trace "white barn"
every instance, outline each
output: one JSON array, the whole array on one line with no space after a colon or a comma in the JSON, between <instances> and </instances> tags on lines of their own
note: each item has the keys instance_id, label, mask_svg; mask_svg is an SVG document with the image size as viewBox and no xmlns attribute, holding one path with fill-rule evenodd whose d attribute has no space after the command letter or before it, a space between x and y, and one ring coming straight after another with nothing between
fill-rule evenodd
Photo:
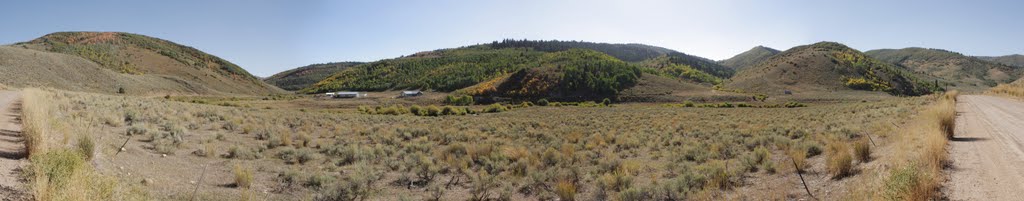
<instances>
[{"instance_id":1,"label":"white barn","mask_svg":"<svg viewBox=\"0 0 1024 201\"><path fill-rule=\"evenodd\" d=\"M411 97L423 95L423 93L422 92L418 90L413 90L415 91L402 91L400 95L400 97Z\"/></svg>"}]
</instances>

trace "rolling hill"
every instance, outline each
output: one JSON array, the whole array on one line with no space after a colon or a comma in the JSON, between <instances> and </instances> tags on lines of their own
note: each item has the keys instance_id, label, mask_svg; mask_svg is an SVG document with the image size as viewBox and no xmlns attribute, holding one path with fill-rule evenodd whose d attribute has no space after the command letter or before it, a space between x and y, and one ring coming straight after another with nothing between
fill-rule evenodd
<instances>
[{"instance_id":1,"label":"rolling hill","mask_svg":"<svg viewBox=\"0 0 1024 201\"><path fill-rule=\"evenodd\" d=\"M321 80L322 80L333 74L353 66L364 64L364 62L333 62L335 63L314 64L289 70L278 73L263 79L267 83L286 90L299 90L310 86Z\"/></svg>"},{"instance_id":2,"label":"rolling hill","mask_svg":"<svg viewBox=\"0 0 1024 201\"><path fill-rule=\"evenodd\" d=\"M815 93L854 90L882 91L895 95L920 95L929 93L939 89L932 83L920 80L910 72L891 64L873 59L856 50L841 44L832 42L821 42L813 44L795 47L785 51L759 64L740 72L725 85L727 89L737 89L741 91L768 94L782 94L786 91L797 93Z\"/></svg>"},{"instance_id":3,"label":"rolling hill","mask_svg":"<svg viewBox=\"0 0 1024 201\"><path fill-rule=\"evenodd\" d=\"M781 51L766 47L762 46L758 46L725 60L717 62L722 65L730 68L736 71L740 71L742 70L758 64L777 54L781 52Z\"/></svg>"},{"instance_id":4,"label":"rolling hill","mask_svg":"<svg viewBox=\"0 0 1024 201\"><path fill-rule=\"evenodd\" d=\"M864 53L874 58L899 65L916 72L938 78L941 82L954 84L953 88L968 90L991 87L999 83L1006 83L1011 82L1021 77L1022 68L987 61L947 50L918 48L905 48L903 49L882 49L869 51Z\"/></svg>"},{"instance_id":5,"label":"rolling hill","mask_svg":"<svg viewBox=\"0 0 1024 201\"><path fill-rule=\"evenodd\" d=\"M495 41L487 45L493 48L501 49L502 48L528 48L539 51L548 52L554 52L563 51L571 49L589 49L604 53L623 61L632 62L637 62L654 58L671 53L676 53L676 51L666 48L641 44L622 44L600 43L576 41L566 41L552 40L548 41L532 40L518 40L506 39L501 41Z\"/></svg>"},{"instance_id":6,"label":"rolling hill","mask_svg":"<svg viewBox=\"0 0 1024 201\"><path fill-rule=\"evenodd\" d=\"M525 99L549 98L556 100L591 100L616 96L620 90L634 86L641 75L639 67L622 61L608 55L591 50L579 49L569 49L569 50L545 54L540 59L536 67L522 69L464 89L458 92L480 97L499 97Z\"/></svg>"},{"instance_id":7,"label":"rolling hill","mask_svg":"<svg viewBox=\"0 0 1024 201\"><path fill-rule=\"evenodd\" d=\"M174 81L168 85L162 85L152 89L165 89L173 92L203 94L233 94L256 95L282 93L280 89L263 82L235 64L192 48L161 39L135 34L115 32L57 32L26 42L18 43L12 46L23 48L58 53L80 57L92 62L101 68L125 75L150 75ZM123 82L119 80L108 80L113 83ZM44 78L53 79L58 77Z\"/></svg>"},{"instance_id":8,"label":"rolling hill","mask_svg":"<svg viewBox=\"0 0 1024 201\"><path fill-rule=\"evenodd\" d=\"M202 85L180 79L176 77L151 74L125 74L100 66L94 62L76 56L8 46L0 46L0 83L12 87L39 87L61 89L66 90L116 94L122 88L129 94L169 93L184 94L196 93L201 94L215 94L219 92Z\"/></svg>"},{"instance_id":9,"label":"rolling hill","mask_svg":"<svg viewBox=\"0 0 1024 201\"><path fill-rule=\"evenodd\" d=\"M992 57L980 56L975 58L977 58L988 61L993 62L994 62L1006 65L1020 67L1024 67L1024 55L1016 54L1011 55L1001 56L996 57Z\"/></svg>"},{"instance_id":10,"label":"rolling hill","mask_svg":"<svg viewBox=\"0 0 1024 201\"><path fill-rule=\"evenodd\" d=\"M620 69L627 68L664 76L679 78L697 83L715 83L732 75L733 71L710 60L652 46L633 44L618 44L554 41L520 41L506 40L501 42L423 52L404 57L383 60L355 66L337 73L299 92L314 93L342 90L375 91L405 89L418 89L450 92L476 85L483 85L500 90L475 93L490 96L509 96L531 98L542 96L573 97L590 97L585 94L569 94L564 89L530 88L528 93L505 91L536 87L541 83L515 83L522 82L543 82L551 85L576 82L577 78L588 85L578 89L583 93L593 93L608 97L609 92L622 90L628 84L609 87L604 85L610 78L619 83L628 83L635 79L618 73ZM577 57L594 59L593 63L582 62ZM579 70L585 74L580 76L571 70ZM637 62L628 62L621 59L640 60ZM636 73L631 77L640 77L643 73Z\"/></svg>"}]
</instances>

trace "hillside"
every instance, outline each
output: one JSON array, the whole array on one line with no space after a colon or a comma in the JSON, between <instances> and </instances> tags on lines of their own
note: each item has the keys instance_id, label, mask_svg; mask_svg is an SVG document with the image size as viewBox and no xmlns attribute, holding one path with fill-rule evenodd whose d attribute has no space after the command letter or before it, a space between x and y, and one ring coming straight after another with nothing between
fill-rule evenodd
<instances>
[{"instance_id":1,"label":"hillside","mask_svg":"<svg viewBox=\"0 0 1024 201\"><path fill-rule=\"evenodd\" d=\"M868 51L865 54L877 59L902 66L912 71L939 78L941 82L954 84L953 88L967 89L992 87L999 83L1009 83L1021 77L1021 68L1017 67L1013 67L963 55L959 53L937 49L915 48L905 48L903 49L885 49Z\"/></svg>"},{"instance_id":2,"label":"hillside","mask_svg":"<svg viewBox=\"0 0 1024 201\"><path fill-rule=\"evenodd\" d=\"M757 46L749 50L739 54L731 58L717 62L720 64L736 71L740 71L742 70L758 64L777 54L781 52L781 51L766 47L762 46Z\"/></svg>"},{"instance_id":3,"label":"hillside","mask_svg":"<svg viewBox=\"0 0 1024 201\"><path fill-rule=\"evenodd\" d=\"M255 95L277 93L284 92L273 86L266 84L237 65L212 55L207 54L194 48L177 44L169 41L136 34L113 32L57 32L26 42L16 44L13 46L77 56L93 62L103 68L119 73L131 75L153 75L176 80L177 84L173 86L162 86L161 88L183 89L188 93L211 94L242 94Z\"/></svg>"},{"instance_id":4,"label":"hillside","mask_svg":"<svg viewBox=\"0 0 1024 201\"><path fill-rule=\"evenodd\" d=\"M493 79L459 91L459 92L475 96L530 99L543 98L549 98L555 100L591 100L616 96L621 90L634 86L641 75L640 69L634 65L624 62L605 54L591 50L577 49L544 54L540 59L536 67L523 69Z\"/></svg>"},{"instance_id":5,"label":"hillside","mask_svg":"<svg viewBox=\"0 0 1024 201\"><path fill-rule=\"evenodd\" d=\"M559 64L576 62L576 56L595 58L596 68L602 68L606 65L635 67L641 63L640 71L666 76L681 78L695 82L715 83L732 75L732 71L709 60L651 46L632 44L616 44L552 41L506 41L487 44L422 52L400 58L388 59L352 67L337 73L307 88L300 90L301 93L316 93L342 90L375 91L407 89L417 89L449 92L480 84L486 81L496 81L496 78L513 78L513 82L520 81L517 76L547 75L552 72L554 77L543 77L547 79L561 79L563 69L557 68ZM623 61L612 54L625 58L631 58L623 55L640 55L634 59L644 58L644 61L631 63ZM581 91L586 93L599 91L604 92L621 90L619 86L610 89L593 89L597 91ZM539 94L571 96L564 91L549 93L545 91ZM600 77L609 76L608 73L598 72L592 76ZM573 79L591 79L592 77L569 77ZM565 52L576 52L566 56ZM580 68L590 68L595 66L583 66ZM488 93L492 94L511 95L502 93Z\"/></svg>"},{"instance_id":6,"label":"hillside","mask_svg":"<svg viewBox=\"0 0 1024 201\"><path fill-rule=\"evenodd\" d=\"M992 57L980 56L975 58L977 58L988 61L993 62L994 62L1006 65L1020 67L1024 67L1024 55L1016 54L1011 55L1001 56L996 57Z\"/></svg>"},{"instance_id":7,"label":"hillside","mask_svg":"<svg viewBox=\"0 0 1024 201\"><path fill-rule=\"evenodd\" d=\"M0 46L0 83L12 87L41 87L61 89L65 90L104 93L116 93L122 88L129 94L170 93L187 93L212 94L217 92L203 85L194 83L174 77L150 74L139 75L119 73L98 65L94 62L76 56L8 46Z\"/></svg>"},{"instance_id":8,"label":"hillside","mask_svg":"<svg viewBox=\"0 0 1024 201\"><path fill-rule=\"evenodd\" d=\"M729 89L737 89L742 91L769 94L781 94L785 91L791 91L795 93L810 92L830 92L844 90L861 90L882 91L895 95L920 95L929 93L938 89L934 84L920 80L911 73L896 66L870 58L858 51L841 44L832 42L821 42L810 45L800 46L792 48L773 57L762 63L740 72L725 87Z\"/></svg>"},{"instance_id":9,"label":"hillside","mask_svg":"<svg viewBox=\"0 0 1024 201\"><path fill-rule=\"evenodd\" d=\"M620 44L600 43L576 41L562 41L554 40L548 41L518 40L506 39L501 41L495 41L486 45L497 49L506 48L530 48L534 50L546 52L554 52L563 51L576 48L581 49L589 49L604 53L623 61L632 62L637 62L658 57L667 54L677 52L666 48L640 44Z\"/></svg>"},{"instance_id":10,"label":"hillside","mask_svg":"<svg viewBox=\"0 0 1024 201\"><path fill-rule=\"evenodd\" d=\"M512 40L507 39L500 42L496 41L486 45L495 48L528 48L539 51L548 52L564 51L572 48L588 49L604 53L623 61L640 63L642 67L650 68L647 73L687 79L698 82L712 83L711 79L698 75L693 70L701 71L700 74L706 74L720 79L730 77L734 74L733 70L720 65L712 60L679 52L665 48L641 44L617 44L574 41L546 41Z\"/></svg>"},{"instance_id":11,"label":"hillside","mask_svg":"<svg viewBox=\"0 0 1024 201\"><path fill-rule=\"evenodd\" d=\"M299 90L310 86L321 80L322 80L335 73L356 65L364 64L364 62L333 62L335 63L314 64L292 69L278 73L264 79L263 80L269 84L276 86L282 89L294 91L295 90Z\"/></svg>"}]
</instances>

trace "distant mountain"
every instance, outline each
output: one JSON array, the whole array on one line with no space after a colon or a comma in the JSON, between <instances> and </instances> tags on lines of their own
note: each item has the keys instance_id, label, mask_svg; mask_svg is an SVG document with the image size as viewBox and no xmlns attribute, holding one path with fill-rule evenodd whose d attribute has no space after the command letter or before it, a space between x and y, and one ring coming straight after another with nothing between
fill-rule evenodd
<instances>
[{"instance_id":1,"label":"distant mountain","mask_svg":"<svg viewBox=\"0 0 1024 201\"><path fill-rule=\"evenodd\" d=\"M1016 54L1012 54L1014 55L1010 55L994 57L981 56L975 57L984 60L998 63L1006 65L1020 67L1024 67L1024 55Z\"/></svg>"},{"instance_id":2,"label":"distant mountain","mask_svg":"<svg viewBox=\"0 0 1024 201\"><path fill-rule=\"evenodd\" d=\"M300 90L301 93L316 93L342 90L375 91L405 89L418 89L450 92L473 86L474 88L460 91L483 96L504 96L526 98L549 97L569 97L588 98L613 96L618 91L632 84L643 73L628 73L631 69L699 82L708 82L685 76L684 72L709 76L718 80L731 76L733 71L710 60L652 46L633 44L618 44L554 41L518 41L506 40L501 42L417 53L412 55L354 66L339 72L307 88ZM626 62L619 58L635 60L640 62Z\"/></svg>"},{"instance_id":3,"label":"distant mountain","mask_svg":"<svg viewBox=\"0 0 1024 201\"><path fill-rule=\"evenodd\" d=\"M77 56L93 62L100 67L119 73L131 75L152 75L174 80L171 86L161 86L157 88L165 88L184 93L213 94L243 94L254 95L280 93L284 91L263 82L235 64L192 48L161 39L135 34L115 32L57 32L26 42L14 44L15 47L58 53ZM51 77L47 79L60 79L60 77Z\"/></svg>"},{"instance_id":4,"label":"distant mountain","mask_svg":"<svg viewBox=\"0 0 1024 201\"><path fill-rule=\"evenodd\" d=\"M869 51L865 53L873 58L899 65L916 72L924 74L938 78L940 81L955 84L954 88L985 88L993 86L999 83L1006 83L1011 82L1021 77L1022 68L1014 67L984 60L945 50L937 49L915 48L905 48L903 49L882 49Z\"/></svg>"},{"instance_id":5,"label":"distant mountain","mask_svg":"<svg viewBox=\"0 0 1024 201\"><path fill-rule=\"evenodd\" d=\"M321 80L322 80L333 74L353 66L364 64L364 62L333 62L335 63L314 64L284 71L263 79L267 83L274 85L282 89L289 90L299 90L310 86Z\"/></svg>"},{"instance_id":6,"label":"distant mountain","mask_svg":"<svg viewBox=\"0 0 1024 201\"><path fill-rule=\"evenodd\" d=\"M722 65L730 68L736 71L740 71L749 67L756 65L781 52L781 51L766 47L762 46L758 46L725 60L717 62Z\"/></svg>"},{"instance_id":7,"label":"distant mountain","mask_svg":"<svg viewBox=\"0 0 1024 201\"><path fill-rule=\"evenodd\" d=\"M841 44L832 42L820 42L814 44L795 47L780 53L761 63L739 72L726 86L727 89L736 89L747 92L770 94L781 94L785 91L791 91L796 93L811 92L828 92L846 90L859 90L882 91L895 95L919 95L926 94L939 89L935 84L918 78L910 72L891 64L873 59L856 50Z\"/></svg>"}]
</instances>

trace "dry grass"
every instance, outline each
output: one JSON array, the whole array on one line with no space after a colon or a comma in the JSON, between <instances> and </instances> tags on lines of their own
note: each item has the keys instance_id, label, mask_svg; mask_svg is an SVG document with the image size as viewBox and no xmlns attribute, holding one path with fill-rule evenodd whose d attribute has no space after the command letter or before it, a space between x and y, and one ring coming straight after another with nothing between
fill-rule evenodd
<instances>
[{"instance_id":1,"label":"dry grass","mask_svg":"<svg viewBox=\"0 0 1024 201\"><path fill-rule=\"evenodd\" d=\"M869 142L869 138L868 140L866 137L859 140L855 141L853 145L854 155L859 162L861 163L865 163L870 161L871 159L871 145Z\"/></svg>"},{"instance_id":2,"label":"dry grass","mask_svg":"<svg viewBox=\"0 0 1024 201\"><path fill-rule=\"evenodd\" d=\"M235 164L233 169L235 186L242 188L249 188L252 186L253 178L253 172L251 169L240 164Z\"/></svg>"},{"instance_id":3,"label":"dry grass","mask_svg":"<svg viewBox=\"0 0 1024 201\"><path fill-rule=\"evenodd\" d=\"M30 158L33 154L42 153L46 148L46 144L43 140L46 135L48 127L51 125L50 120L51 120L50 111L51 104L43 91L36 89L27 89L23 91L22 110L22 117L23 121L22 126L23 134L25 141L26 150Z\"/></svg>"},{"instance_id":4,"label":"dry grass","mask_svg":"<svg viewBox=\"0 0 1024 201\"><path fill-rule=\"evenodd\" d=\"M130 200L145 199L144 192L139 192L129 187L120 185L114 178L98 173L90 162L94 155L96 146L88 133L92 133L92 129L81 116L60 109L59 105L66 103L69 97L51 92L35 89L25 89L23 97L23 128L26 146L31 164L26 169L30 171L27 175L28 185L33 193L35 199L44 201L53 200ZM69 127L78 129L73 131Z\"/></svg>"},{"instance_id":5,"label":"dry grass","mask_svg":"<svg viewBox=\"0 0 1024 201\"><path fill-rule=\"evenodd\" d=\"M110 136L93 138L100 149L107 146L120 146L125 140L124 133L146 133L128 143L134 150L118 155L119 160L143 160L145 164L100 160L100 165L117 166L146 175L159 175L157 182L186 183L195 178L200 165L193 167L168 166L173 161L183 164L200 164L231 159L253 168L250 189L256 191L269 190L271 199L288 199L292 195L318 195L342 197L371 195L370 199L428 198L437 191L426 191L431 186L445 186L442 200L465 200L475 195L491 199L510 197L517 199L552 199L569 195L566 182L573 184L577 201L610 198L664 199L668 196L685 199L724 199L734 189L748 184L752 174L764 174L739 167L748 159L750 166L771 172L775 165L791 167L788 157L770 157L794 150L802 167L826 166L817 157L825 138L844 142L870 125L886 123L905 116L918 100L894 98L871 102L822 103L800 108L681 108L650 104L624 104L613 107L526 107L504 112L461 116L426 117L410 115L369 115L356 112L304 112L293 109L259 109L186 103L158 98L139 98L63 92L52 98L60 112L73 114ZM233 200L243 193L237 188L220 187L212 184L237 182L234 168L213 166L206 177L231 180L204 182L199 194L216 194ZM360 183L369 179L351 177L357 166L364 166L381 175L373 184ZM159 197L178 199L181 189L145 187ZM168 140L181 142L164 159L154 147ZM298 175L283 179L272 177L294 169L301 170ZM223 147L225 153L208 155L208 146ZM682 187L664 191L659 187L669 182ZM180 138L168 134L179 128L186 128ZM490 182L482 181L479 172L486 172ZM201 150L202 154L180 154L183 150L189 152ZM135 176L120 181L138 183Z\"/></svg>"},{"instance_id":6,"label":"dry grass","mask_svg":"<svg viewBox=\"0 0 1024 201\"><path fill-rule=\"evenodd\" d=\"M850 146L845 142L839 141L835 141L830 143L826 152L827 168L827 172L833 176L833 178L841 178L847 176L851 174L853 170L853 162L852 164L853 157L850 152Z\"/></svg>"},{"instance_id":7,"label":"dry grass","mask_svg":"<svg viewBox=\"0 0 1024 201\"><path fill-rule=\"evenodd\" d=\"M937 97L936 101L908 124L905 129L905 133L895 142L897 147L906 153L895 154L896 161L907 161L902 163L898 163L896 167L890 170L880 188L881 197L891 200L925 200L936 199L939 194L938 190L943 180L942 169L948 165L948 155L946 149L955 117L955 108L957 92L953 91Z\"/></svg>"},{"instance_id":8,"label":"dry grass","mask_svg":"<svg viewBox=\"0 0 1024 201\"><path fill-rule=\"evenodd\" d=\"M1007 84L1000 84L988 90L986 93L992 94L1009 96L1019 98L1024 98L1024 81L1019 80L1013 83Z\"/></svg>"}]
</instances>

